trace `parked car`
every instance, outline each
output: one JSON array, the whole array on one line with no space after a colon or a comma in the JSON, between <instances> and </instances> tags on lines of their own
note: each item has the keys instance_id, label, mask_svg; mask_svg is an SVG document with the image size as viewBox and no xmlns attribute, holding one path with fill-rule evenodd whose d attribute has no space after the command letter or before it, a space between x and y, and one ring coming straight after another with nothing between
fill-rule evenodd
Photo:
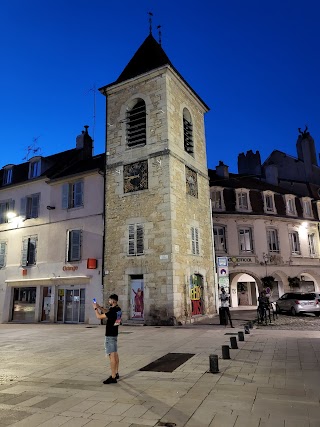
<instances>
[{"instance_id":1,"label":"parked car","mask_svg":"<svg viewBox=\"0 0 320 427\"><path fill-rule=\"evenodd\" d=\"M286 293L279 298L276 302L276 309L278 313L283 312L281 311L289 312L293 315L296 315L300 313L313 313L317 316L320 316L320 293L312 292L306 293L302 293L296 292L294 293Z\"/></svg>"}]
</instances>

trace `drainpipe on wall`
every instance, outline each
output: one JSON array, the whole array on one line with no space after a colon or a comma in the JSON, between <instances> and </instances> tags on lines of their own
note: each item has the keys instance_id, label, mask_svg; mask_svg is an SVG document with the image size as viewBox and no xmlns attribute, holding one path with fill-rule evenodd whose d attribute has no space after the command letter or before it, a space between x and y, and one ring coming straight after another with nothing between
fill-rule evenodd
<instances>
[{"instance_id":1,"label":"drainpipe on wall","mask_svg":"<svg viewBox=\"0 0 320 427\"><path fill-rule=\"evenodd\" d=\"M211 226L212 244L212 249L213 265L214 285L213 283L214 289L216 309L216 313L219 313L218 300L219 302L218 293L218 288L217 283L218 285L218 279L216 265L216 260L214 242L213 224L212 213L212 202L210 197L210 205L209 203L210 211L210 222Z\"/></svg>"}]
</instances>

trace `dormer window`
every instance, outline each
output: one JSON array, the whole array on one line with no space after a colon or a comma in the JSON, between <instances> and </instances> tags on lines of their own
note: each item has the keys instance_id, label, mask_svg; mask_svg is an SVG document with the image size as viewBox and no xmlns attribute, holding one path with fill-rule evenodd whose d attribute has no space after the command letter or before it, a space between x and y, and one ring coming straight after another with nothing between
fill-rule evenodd
<instances>
[{"instance_id":1,"label":"dormer window","mask_svg":"<svg viewBox=\"0 0 320 427\"><path fill-rule=\"evenodd\" d=\"M249 197L249 191L246 189L236 189L236 207L238 211L247 211L251 210L250 202Z\"/></svg>"},{"instance_id":2,"label":"dormer window","mask_svg":"<svg viewBox=\"0 0 320 427\"><path fill-rule=\"evenodd\" d=\"M3 185L7 185L12 183L13 167L13 165L9 165L2 168L4 169L3 174Z\"/></svg>"},{"instance_id":3,"label":"dormer window","mask_svg":"<svg viewBox=\"0 0 320 427\"><path fill-rule=\"evenodd\" d=\"M213 189L212 187L210 191L211 195L212 209L215 210L223 210L225 209L223 197L223 189L219 187L214 187Z\"/></svg>"},{"instance_id":4,"label":"dormer window","mask_svg":"<svg viewBox=\"0 0 320 427\"><path fill-rule=\"evenodd\" d=\"M265 193L264 194L264 202L265 212L268 213L276 213L274 199L274 194L271 192L267 192Z\"/></svg>"},{"instance_id":5,"label":"dormer window","mask_svg":"<svg viewBox=\"0 0 320 427\"><path fill-rule=\"evenodd\" d=\"M297 215L295 203L295 196L291 195L287 195L285 196L286 202L286 209L287 215L294 216L296 216Z\"/></svg>"},{"instance_id":6,"label":"dormer window","mask_svg":"<svg viewBox=\"0 0 320 427\"><path fill-rule=\"evenodd\" d=\"M31 159L29 165L29 179L32 179L37 177L41 175L41 159L39 158L33 158L35 159Z\"/></svg>"},{"instance_id":7,"label":"dormer window","mask_svg":"<svg viewBox=\"0 0 320 427\"><path fill-rule=\"evenodd\" d=\"M128 147L132 148L138 146L142 146L146 144L146 106L145 101L141 99L136 99L133 107L127 111L126 118L127 142Z\"/></svg>"},{"instance_id":8,"label":"dormer window","mask_svg":"<svg viewBox=\"0 0 320 427\"><path fill-rule=\"evenodd\" d=\"M312 210L311 199L309 198L302 198L303 214L304 217L308 218L312 218L313 216Z\"/></svg>"},{"instance_id":9,"label":"dormer window","mask_svg":"<svg viewBox=\"0 0 320 427\"><path fill-rule=\"evenodd\" d=\"M190 113L187 108L184 108L183 113L183 124L184 144L184 150L189 154L193 156L194 156L194 147L193 134L193 130L192 119Z\"/></svg>"}]
</instances>

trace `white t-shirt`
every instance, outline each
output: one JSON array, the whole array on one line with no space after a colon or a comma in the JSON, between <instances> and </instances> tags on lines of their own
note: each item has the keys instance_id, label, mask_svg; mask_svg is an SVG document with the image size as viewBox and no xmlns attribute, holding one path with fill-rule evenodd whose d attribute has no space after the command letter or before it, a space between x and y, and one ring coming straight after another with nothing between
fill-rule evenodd
<instances>
[{"instance_id":1,"label":"white t-shirt","mask_svg":"<svg viewBox=\"0 0 320 427\"><path fill-rule=\"evenodd\" d=\"M229 307L229 299L230 295L226 293L221 293L219 296L220 301L221 299L221 307Z\"/></svg>"}]
</instances>

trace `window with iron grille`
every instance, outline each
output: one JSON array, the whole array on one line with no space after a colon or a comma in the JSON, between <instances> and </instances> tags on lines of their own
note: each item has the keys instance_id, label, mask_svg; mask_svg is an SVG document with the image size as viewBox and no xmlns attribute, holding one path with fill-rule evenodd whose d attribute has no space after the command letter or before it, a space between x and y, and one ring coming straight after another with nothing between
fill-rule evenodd
<instances>
[{"instance_id":1,"label":"window with iron grille","mask_svg":"<svg viewBox=\"0 0 320 427\"><path fill-rule=\"evenodd\" d=\"M129 225L128 234L128 255L143 255L144 253L144 228L142 224L131 224Z\"/></svg>"},{"instance_id":2,"label":"window with iron grille","mask_svg":"<svg viewBox=\"0 0 320 427\"><path fill-rule=\"evenodd\" d=\"M14 207L15 203L14 200L10 199L10 200L0 202L0 223L7 223L8 221L8 213L14 211Z\"/></svg>"},{"instance_id":3,"label":"window with iron grille","mask_svg":"<svg viewBox=\"0 0 320 427\"><path fill-rule=\"evenodd\" d=\"M37 247L37 236L29 236L23 238L22 247L22 260L21 265L25 267L28 266L35 265L36 263Z\"/></svg>"},{"instance_id":4,"label":"window with iron grille","mask_svg":"<svg viewBox=\"0 0 320 427\"><path fill-rule=\"evenodd\" d=\"M127 142L127 145L130 147L140 146L146 144L146 106L145 102L140 98L133 107L127 112L126 117Z\"/></svg>"},{"instance_id":5,"label":"window with iron grille","mask_svg":"<svg viewBox=\"0 0 320 427\"><path fill-rule=\"evenodd\" d=\"M81 259L81 238L82 234L81 230L69 230L67 233L67 261L69 262L80 261Z\"/></svg>"},{"instance_id":6,"label":"window with iron grille","mask_svg":"<svg viewBox=\"0 0 320 427\"><path fill-rule=\"evenodd\" d=\"M39 214L40 194L35 194L27 196L21 199L20 214L20 215L25 217L26 219L33 218L38 218Z\"/></svg>"},{"instance_id":7,"label":"window with iron grille","mask_svg":"<svg viewBox=\"0 0 320 427\"><path fill-rule=\"evenodd\" d=\"M1 268L5 267L6 263L6 254L7 242L5 241L0 241L0 268Z\"/></svg>"},{"instance_id":8,"label":"window with iron grille","mask_svg":"<svg viewBox=\"0 0 320 427\"><path fill-rule=\"evenodd\" d=\"M183 122L184 142L184 147L185 151L191 155L194 155L194 151L193 130L192 119L189 110L185 108L184 107L183 114Z\"/></svg>"},{"instance_id":9,"label":"window with iron grille","mask_svg":"<svg viewBox=\"0 0 320 427\"><path fill-rule=\"evenodd\" d=\"M277 229L268 229L267 232L267 236L268 248L269 252L276 253L278 253L280 250L279 246L278 233Z\"/></svg>"},{"instance_id":10,"label":"window with iron grille","mask_svg":"<svg viewBox=\"0 0 320 427\"><path fill-rule=\"evenodd\" d=\"M62 189L62 209L69 209L83 206L83 181L77 181L79 182L67 183L63 184Z\"/></svg>"},{"instance_id":11,"label":"window with iron grille","mask_svg":"<svg viewBox=\"0 0 320 427\"><path fill-rule=\"evenodd\" d=\"M289 232L289 239L291 251L292 254L300 254L299 233L295 231L291 231L293 232Z\"/></svg>"},{"instance_id":12,"label":"window with iron grille","mask_svg":"<svg viewBox=\"0 0 320 427\"><path fill-rule=\"evenodd\" d=\"M200 254L199 247L199 232L198 228L194 227L191 227L191 240L192 254L194 255L198 255Z\"/></svg>"},{"instance_id":13,"label":"window with iron grille","mask_svg":"<svg viewBox=\"0 0 320 427\"><path fill-rule=\"evenodd\" d=\"M223 226L214 226L213 228L214 236L214 240L215 250L221 252L227 252L226 237L226 228Z\"/></svg>"},{"instance_id":14,"label":"window with iron grille","mask_svg":"<svg viewBox=\"0 0 320 427\"><path fill-rule=\"evenodd\" d=\"M253 248L252 229L249 227L242 227L238 229L239 236L239 240L240 252L243 253L251 253L253 252Z\"/></svg>"}]
</instances>

